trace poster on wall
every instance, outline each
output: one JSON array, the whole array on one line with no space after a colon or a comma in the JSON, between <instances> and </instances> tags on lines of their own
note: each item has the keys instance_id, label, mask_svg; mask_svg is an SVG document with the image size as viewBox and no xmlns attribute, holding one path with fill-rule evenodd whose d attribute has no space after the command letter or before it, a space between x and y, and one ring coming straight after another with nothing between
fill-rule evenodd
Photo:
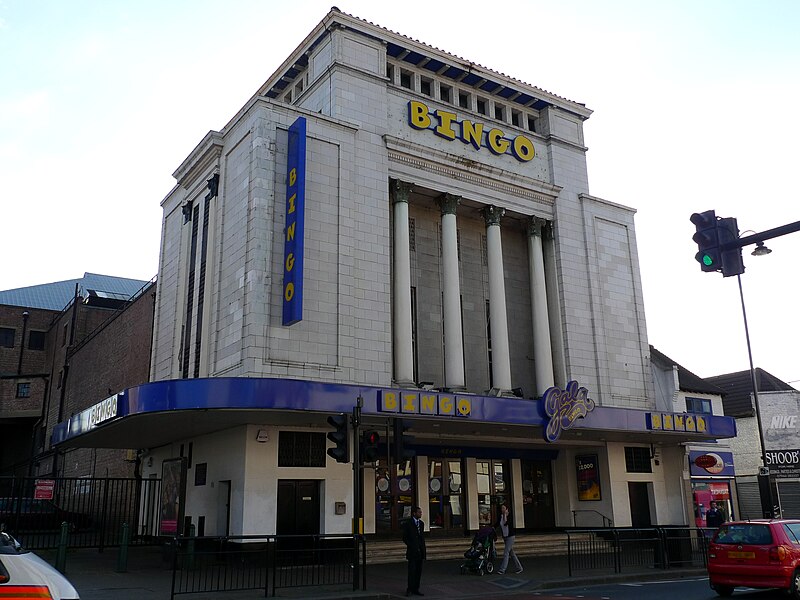
<instances>
[{"instance_id":1,"label":"poster on wall","mask_svg":"<svg viewBox=\"0 0 800 600\"><path fill-rule=\"evenodd\" d=\"M174 536L179 534L179 525L183 520L184 507L185 503L186 473L187 462L185 457L162 461L162 471L159 534L163 536Z\"/></svg>"},{"instance_id":2,"label":"poster on wall","mask_svg":"<svg viewBox=\"0 0 800 600\"><path fill-rule=\"evenodd\" d=\"M583 501L601 501L601 496L600 477L598 463L598 458L596 454L576 456L576 472L577 480L578 500Z\"/></svg>"}]
</instances>

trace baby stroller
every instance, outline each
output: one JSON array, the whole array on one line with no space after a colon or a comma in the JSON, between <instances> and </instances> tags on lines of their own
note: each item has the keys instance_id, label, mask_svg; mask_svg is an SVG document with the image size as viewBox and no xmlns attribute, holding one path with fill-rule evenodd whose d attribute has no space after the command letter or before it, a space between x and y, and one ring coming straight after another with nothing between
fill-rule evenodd
<instances>
[{"instance_id":1,"label":"baby stroller","mask_svg":"<svg viewBox=\"0 0 800 600\"><path fill-rule=\"evenodd\" d=\"M485 573L491 574L494 570L494 565L492 561L496 559L495 542L497 536L493 527L486 526L479 529L473 538L471 546L464 554L466 561L460 567L460 571L462 575L469 571L477 574L481 576Z\"/></svg>"}]
</instances>

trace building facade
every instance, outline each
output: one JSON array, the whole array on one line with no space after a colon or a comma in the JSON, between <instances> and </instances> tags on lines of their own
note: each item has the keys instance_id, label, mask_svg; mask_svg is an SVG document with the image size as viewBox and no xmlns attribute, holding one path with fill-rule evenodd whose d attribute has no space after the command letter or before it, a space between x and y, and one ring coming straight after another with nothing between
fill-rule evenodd
<instances>
[{"instance_id":1,"label":"building facade","mask_svg":"<svg viewBox=\"0 0 800 600\"><path fill-rule=\"evenodd\" d=\"M59 424L52 439L58 447L136 447L143 450L145 477L163 477L162 532L169 533L192 522L200 535L350 532L354 501L363 494L365 532L393 535L414 504L422 506L433 531L462 534L494 521L499 503L510 501L520 527L533 531L569 526L687 524L684 443L735 436L734 420L713 414L694 416L655 404L632 209L589 194L583 124L592 112L587 107L333 9L221 131L210 131L174 173L177 184L163 201L162 243L153 335L151 383L127 389ZM350 463L339 463L327 455L328 416L360 414L359 428L379 433L378 458L363 467L362 488L353 490L353 461L359 441L350 442ZM397 419L407 426L417 456L406 461L392 459Z\"/></svg>"}]
</instances>

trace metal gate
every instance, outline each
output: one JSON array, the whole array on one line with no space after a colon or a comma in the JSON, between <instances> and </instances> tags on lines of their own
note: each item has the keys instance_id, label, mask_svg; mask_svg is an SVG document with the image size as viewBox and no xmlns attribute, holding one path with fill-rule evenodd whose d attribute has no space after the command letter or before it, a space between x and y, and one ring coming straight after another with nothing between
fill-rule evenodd
<instances>
[{"instance_id":1,"label":"metal gate","mask_svg":"<svg viewBox=\"0 0 800 600\"><path fill-rule=\"evenodd\" d=\"M120 546L124 524L128 525L129 544L144 545L157 543L161 480L155 479L111 478L64 478L0 477L0 524L26 547L32 549L46 549L58 547L62 533L62 524L66 523L67 547L98 548Z\"/></svg>"}]
</instances>

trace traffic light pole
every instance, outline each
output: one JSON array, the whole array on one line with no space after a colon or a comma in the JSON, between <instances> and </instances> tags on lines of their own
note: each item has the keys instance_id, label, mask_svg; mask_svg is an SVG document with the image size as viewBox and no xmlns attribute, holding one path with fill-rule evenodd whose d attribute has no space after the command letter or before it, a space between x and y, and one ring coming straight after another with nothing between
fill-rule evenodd
<instances>
[{"instance_id":1,"label":"traffic light pole","mask_svg":"<svg viewBox=\"0 0 800 600\"><path fill-rule=\"evenodd\" d=\"M362 475L361 464L360 432L361 412L363 405L363 398L359 395L357 399L357 403L353 410L352 422L353 428L353 504L353 534L358 535L362 534L361 525L363 517L362 494L363 486L361 482Z\"/></svg>"},{"instance_id":2,"label":"traffic light pole","mask_svg":"<svg viewBox=\"0 0 800 600\"><path fill-rule=\"evenodd\" d=\"M762 513L763 518L772 518L776 516L771 484L766 459L765 444L761 419L757 380L753 361L749 331L742 285L741 276L737 275L740 294L750 371L752 390L755 407L756 419L760 445L762 466L758 476Z\"/></svg>"}]
</instances>

